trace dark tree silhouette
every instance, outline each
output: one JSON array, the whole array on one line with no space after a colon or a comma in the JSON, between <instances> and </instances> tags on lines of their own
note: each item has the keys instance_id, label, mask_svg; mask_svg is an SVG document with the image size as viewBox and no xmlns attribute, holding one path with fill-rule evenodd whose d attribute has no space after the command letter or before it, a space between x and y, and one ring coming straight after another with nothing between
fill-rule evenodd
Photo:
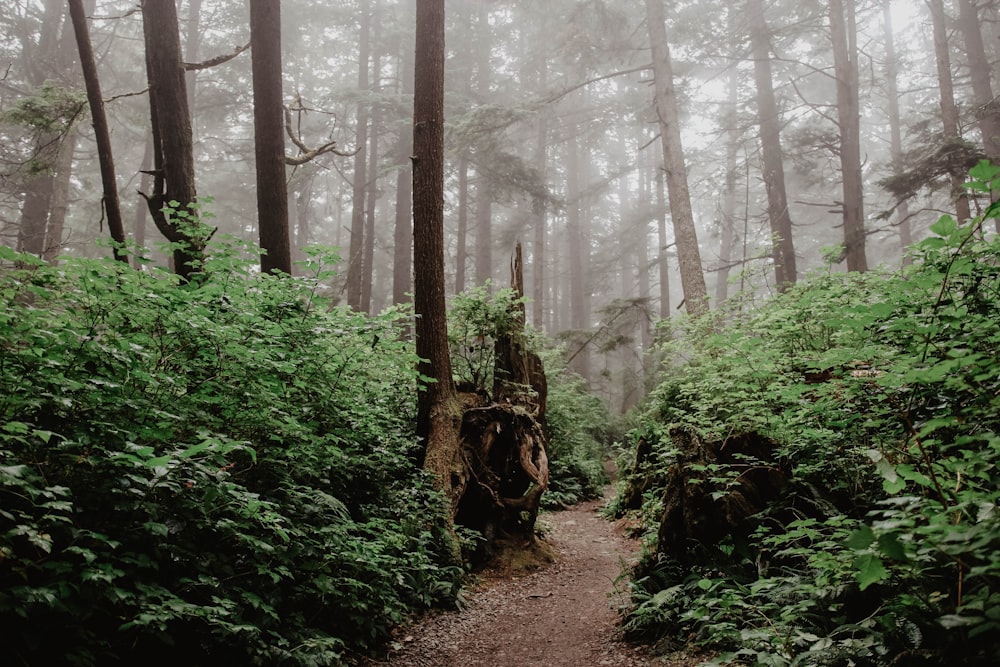
<instances>
[{"instance_id":1,"label":"dark tree silhouette","mask_svg":"<svg viewBox=\"0 0 1000 667\"><path fill-rule=\"evenodd\" d=\"M257 203L260 246L265 251L261 258L261 271L292 275L287 188L285 169L285 132L283 119L280 0L250 0L250 24L252 48L251 52L254 102L254 127L257 191Z\"/></svg>"}]
</instances>

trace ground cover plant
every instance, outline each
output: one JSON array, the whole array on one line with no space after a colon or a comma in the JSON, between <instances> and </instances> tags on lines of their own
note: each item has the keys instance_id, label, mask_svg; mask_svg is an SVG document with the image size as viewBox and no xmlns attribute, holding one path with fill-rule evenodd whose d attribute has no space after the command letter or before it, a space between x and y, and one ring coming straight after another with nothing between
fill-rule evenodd
<instances>
[{"instance_id":1,"label":"ground cover plant","mask_svg":"<svg viewBox=\"0 0 1000 667\"><path fill-rule=\"evenodd\" d=\"M9 665L201 664L340 665L384 643L390 630L414 610L455 603L463 577L463 568L450 560L439 501L416 464L420 446L412 434L417 359L400 333L401 312L371 318L331 305L319 296L325 258L317 252L307 264L312 277L293 280L253 274L239 246L224 242L191 285L179 285L170 274L130 270L117 261L69 260L54 268L0 248L0 566L0 613Z\"/></svg>"},{"instance_id":2,"label":"ground cover plant","mask_svg":"<svg viewBox=\"0 0 1000 667\"><path fill-rule=\"evenodd\" d=\"M1000 239L991 231L1000 211L995 205L964 225L944 216L915 251L915 263L899 272L819 276L757 307L734 301L731 322L721 327L718 319L691 323L687 335L666 344L664 376L631 440L636 449L617 512L631 511L646 523L647 553L637 570L625 628L632 636L656 640L665 651L692 643L718 653L712 664L779 665L993 665L1000 659L1000 484L996 473L1000 450ZM983 163L973 171L972 189L986 193L997 186L998 169Z\"/></svg>"}]
</instances>

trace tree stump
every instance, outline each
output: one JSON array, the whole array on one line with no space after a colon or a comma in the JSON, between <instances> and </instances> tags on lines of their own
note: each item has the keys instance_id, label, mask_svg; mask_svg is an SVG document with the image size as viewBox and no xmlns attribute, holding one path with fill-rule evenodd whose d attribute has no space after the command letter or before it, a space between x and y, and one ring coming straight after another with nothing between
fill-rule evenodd
<instances>
[{"instance_id":1,"label":"tree stump","mask_svg":"<svg viewBox=\"0 0 1000 667\"><path fill-rule=\"evenodd\" d=\"M549 476L544 421L547 384L540 358L528 349L524 330L525 318L523 303L519 303L509 330L494 332L494 382L491 393L482 388L460 394L463 414L460 435L465 484L455 511L455 523L474 530L484 535L485 545L476 558L491 558L502 541L521 548L534 542L534 529L542 495L548 486ZM523 296L523 280L521 268L521 250L518 244L511 269L512 285L518 296Z\"/></svg>"}]
</instances>

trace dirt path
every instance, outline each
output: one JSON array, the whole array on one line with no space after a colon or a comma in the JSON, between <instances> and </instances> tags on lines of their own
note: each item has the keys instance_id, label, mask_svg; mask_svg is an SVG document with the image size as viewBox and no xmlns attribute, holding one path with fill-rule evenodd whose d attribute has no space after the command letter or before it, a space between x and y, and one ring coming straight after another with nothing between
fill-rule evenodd
<instances>
[{"instance_id":1,"label":"dirt path","mask_svg":"<svg viewBox=\"0 0 1000 667\"><path fill-rule=\"evenodd\" d=\"M480 584L470 592L465 610L435 616L407 629L386 661L372 663L372 667L383 666L404 667L522 667L527 664L548 667L682 667L697 663L659 662L640 650L616 639L617 605L625 600L624 581L616 583L624 560L632 561L639 546L617 533L614 525L596 515L604 500L587 502L562 512L542 515L542 520L553 528L546 538L554 547L556 562L527 573L485 572Z\"/></svg>"}]
</instances>

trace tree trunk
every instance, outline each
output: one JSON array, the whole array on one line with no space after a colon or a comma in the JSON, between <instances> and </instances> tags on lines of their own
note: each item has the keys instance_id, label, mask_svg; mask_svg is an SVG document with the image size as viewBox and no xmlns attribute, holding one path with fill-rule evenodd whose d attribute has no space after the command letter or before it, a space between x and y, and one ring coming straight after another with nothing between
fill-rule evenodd
<instances>
[{"instance_id":1,"label":"tree trunk","mask_svg":"<svg viewBox=\"0 0 1000 667\"><path fill-rule=\"evenodd\" d=\"M412 176L410 170L410 157L413 153L412 132L407 128L400 132L397 158L398 162L394 235L393 290L393 302L397 304L409 302L412 289L412 204ZM401 49L399 72L400 86L400 94L405 99L413 94L413 42L404 42ZM408 8L411 3L405 3Z\"/></svg>"},{"instance_id":2,"label":"tree trunk","mask_svg":"<svg viewBox=\"0 0 1000 667\"><path fill-rule=\"evenodd\" d=\"M724 122L726 133L725 183L721 215L720 246L719 259L720 265L716 280L715 298L717 309L728 297L728 288L729 276L732 264L732 256L735 232L737 169L737 160L742 135L738 123L739 83L739 71L734 68L730 70L728 84L728 99ZM728 32L734 44L737 43L739 26L735 9L731 6L727 12L728 24Z\"/></svg>"},{"instance_id":3,"label":"tree trunk","mask_svg":"<svg viewBox=\"0 0 1000 667\"><path fill-rule=\"evenodd\" d=\"M477 285L482 285L493 277L492 190L491 176L486 168L487 155L478 154L476 167L475 210L476 245L475 275ZM476 93L480 106L489 103L491 88L491 32L489 24L489 3L479 3L479 14L477 20L476 77Z\"/></svg>"},{"instance_id":4,"label":"tree trunk","mask_svg":"<svg viewBox=\"0 0 1000 667\"><path fill-rule=\"evenodd\" d=\"M145 195L150 213L158 229L173 245L174 271L187 282L201 269L205 246L211 234L206 225L199 221L193 152L193 140L181 53L176 7L172 0L142 0L143 24L151 122L154 145L154 179L152 195Z\"/></svg>"},{"instance_id":5,"label":"tree trunk","mask_svg":"<svg viewBox=\"0 0 1000 667\"><path fill-rule=\"evenodd\" d=\"M655 106L659 122L670 209L678 252L682 286L687 312L692 315L700 315L708 311L707 290L701 263L700 252L688 187L684 154L681 140L679 112L674 88L672 67L667 38L662 0L645 0L655 83Z\"/></svg>"},{"instance_id":6,"label":"tree trunk","mask_svg":"<svg viewBox=\"0 0 1000 667\"><path fill-rule=\"evenodd\" d=\"M54 266L63 249L63 237L71 187L71 180L74 162L74 156L79 134L74 130L67 135L64 145L61 149L55 175L49 209L49 214L44 255L44 259Z\"/></svg>"},{"instance_id":7,"label":"tree trunk","mask_svg":"<svg viewBox=\"0 0 1000 667\"><path fill-rule=\"evenodd\" d=\"M492 198L489 175L477 168L477 175L475 193L475 224L476 234L475 249L476 253L475 264L475 281L477 285L483 285L492 278Z\"/></svg>"},{"instance_id":8,"label":"tree trunk","mask_svg":"<svg viewBox=\"0 0 1000 667\"><path fill-rule=\"evenodd\" d=\"M469 199L469 161L464 154L459 157L457 169L458 173L458 194L456 244L455 293L461 293L466 291L468 255L468 245L467 241L468 231Z\"/></svg>"},{"instance_id":9,"label":"tree trunk","mask_svg":"<svg viewBox=\"0 0 1000 667\"><path fill-rule=\"evenodd\" d=\"M864 224L863 185L861 166L858 50L854 0L830 0L829 14L836 80L837 113L840 141L839 154L841 166L843 197L843 221L847 271L867 272L867 260L865 251L866 235Z\"/></svg>"},{"instance_id":10,"label":"tree trunk","mask_svg":"<svg viewBox=\"0 0 1000 667\"><path fill-rule=\"evenodd\" d=\"M363 276L365 211L365 197L366 193L369 108L367 100L360 100L358 106L357 114L356 143L352 188L352 211L347 282L347 296L349 306L356 310L361 310ZM370 41L371 23L370 0L363 0L360 7L361 19L359 49L358 92L362 95L367 95L369 91Z\"/></svg>"},{"instance_id":11,"label":"tree trunk","mask_svg":"<svg viewBox=\"0 0 1000 667\"><path fill-rule=\"evenodd\" d=\"M371 112L371 126L369 134L369 148L368 167L366 171L366 198L361 301L360 309L364 312L372 313L372 293L375 276L374 259L376 210L378 195L378 161L380 112L377 105L373 105ZM380 89L381 54L376 47L372 59L373 72L372 81L372 89L377 95ZM378 44L379 9L377 0L373 0L372 43Z\"/></svg>"},{"instance_id":12,"label":"tree trunk","mask_svg":"<svg viewBox=\"0 0 1000 667\"><path fill-rule=\"evenodd\" d=\"M266 273L292 275L288 199L285 166L285 139L284 124L280 0L250 0L250 24L252 48L251 52L254 108L254 124L258 225L261 250L261 271Z\"/></svg>"},{"instance_id":13,"label":"tree trunk","mask_svg":"<svg viewBox=\"0 0 1000 667\"><path fill-rule=\"evenodd\" d=\"M886 54L886 68L885 72L887 89L888 115L890 130L890 154L893 175L898 175L904 170L903 161L898 83L898 69L899 63L895 46L891 7L891 0L883 0L883 24ZM903 265L911 264L912 258L909 253L909 247L913 241L909 216L908 203L905 199L897 207L895 212L900 241L900 249Z\"/></svg>"},{"instance_id":14,"label":"tree trunk","mask_svg":"<svg viewBox=\"0 0 1000 667\"><path fill-rule=\"evenodd\" d=\"M413 188L414 265L421 268L415 272L414 295L416 346L420 374L431 379L418 394L417 434L426 442L424 467L435 479L437 487L448 500L454 517L467 480L459 444L460 413L454 384L448 343L444 269L444 107L445 13L444 0L417 0L415 68Z\"/></svg>"},{"instance_id":15,"label":"tree trunk","mask_svg":"<svg viewBox=\"0 0 1000 667\"><path fill-rule=\"evenodd\" d=\"M1000 103L993 96L991 78L991 64L985 51L979 14L979 10L973 0L957 0L959 11L958 25L963 35L974 99L977 124L981 134L986 157L996 165L1000 165ZM1000 234L1000 219L994 219L995 230ZM992 197L995 201L998 193L992 193Z\"/></svg>"},{"instance_id":16,"label":"tree trunk","mask_svg":"<svg viewBox=\"0 0 1000 667\"><path fill-rule=\"evenodd\" d=\"M670 295L669 266L667 248L666 217L667 213L667 206L665 188L665 173L658 162L654 162L656 166L655 180L657 199L657 214L656 218L658 245L657 259L659 282L659 315L661 319L669 319L671 315L670 308Z\"/></svg>"},{"instance_id":17,"label":"tree trunk","mask_svg":"<svg viewBox=\"0 0 1000 667\"><path fill-rule=\"evenodd\" d=\"M768 216L772 238L772 251L777 289L782 292L796 282L797 276L792 224L787 199L783 166L783 153L780 141L780 116L774 93L769 38L762 0L748 0L751 48L754 65L758 119L762 156L762 170L768 201Z\"/></svg>"},{"instance_id":18,"label":"tree trunk","mask_svg":"<svg viewBox=\"0 0 1000 667\"><path fill-rule=\"evenodd\" d=\"M97 69L82 0L68 0L69 11L75 35L87 93L97 145L103 191L103 207L107 220L109 233L114 242L113 253L116 259L128 263L128 258L124 247L126 239L120 205L111 141ZM55 245L61 245L61 229Z\"/></svg>"},{"instance_id":19,"label":"tree trunk","mask_svg":"<svg viewBox=\"0 0 1000 667\"><path fill-rule=\"evenodd\" d=\"M960 140L959 111L955 100L953 79L951 69L951 60L945 11L943 0L926 0L931 15L936 66L939 86L941 116L943 128L943 140L945 147ZM967 220L972 216L964 186L966 175L964 171L956 169L951 172L952 197L956 205L956 216L959 221Z\"/></svg>"},{"instance_id":20,"label":"tree trunk","mask_svg":"<svg viewBox=\"0 0 1000 667\"><path fill-rule=\"evenodd\" d=\"M202 41L201 19L203 0L189 0L185 41L187 62L198 62L200 58L201 45ZM196 98L198 70L194 69L186 72L186 91L189 109L192 114L192 134L196 134Z\"/></svg>"},{"instance_id":21,"label":"tree trunk","mask_svg":"<svg viewBox=\"0 0 1000 667\"><path fill-rule=\"evenodd\" d=\"M532 306L532 323L540 332L544 327L546 273L545 269L547 236L546 232L547 216L547 205L544 197L535 194L532 200L532 224L534 232L531 257L533 301ZM536 122L535 151L534 166L540 176L544 179L547 171L547 155L548 119L542 114ZM539 90L544 89L545 76L544 71L545 67L543 59Z\"/></svg>"},{"instance_id":22,"label":"tree trunk","mask_svg":"<svg viewBox=\"0 0 1000 667\"><path fill-rule=\"evenodd\" d=\"M136 251L133 261L135 269L141 268L145 260L144 251L146 244L146 228L148 208L143 201L137 200L133 218L133 235ZM152 134L150 133L146 138L140 169L140 181L138 191L140 193L148 191L152 185L153 155L154 151Z\"/></svg>"},{"instance_id":23,"label":"tree trunk","mask_svg":"<svg viewBox=\"0 0 1000 667\"><path fill-rule=\"evenodd\" d=\"M581 208L582 195L580 182L581 166L579 141L575 129L571 134L566 146L567 151L566 170L567 177L566 214L566 241L568 253L568 285L570 312L569 322L571 327L580 332L589 326L589 314L586 310L586 297L585 292L588 288L588 281L584 275L584 253L587 246L584 237ZM585 379L589 374L589 354L587 349L574 351L575 362L572 368Z\"/></svg>"}]
</instances>

